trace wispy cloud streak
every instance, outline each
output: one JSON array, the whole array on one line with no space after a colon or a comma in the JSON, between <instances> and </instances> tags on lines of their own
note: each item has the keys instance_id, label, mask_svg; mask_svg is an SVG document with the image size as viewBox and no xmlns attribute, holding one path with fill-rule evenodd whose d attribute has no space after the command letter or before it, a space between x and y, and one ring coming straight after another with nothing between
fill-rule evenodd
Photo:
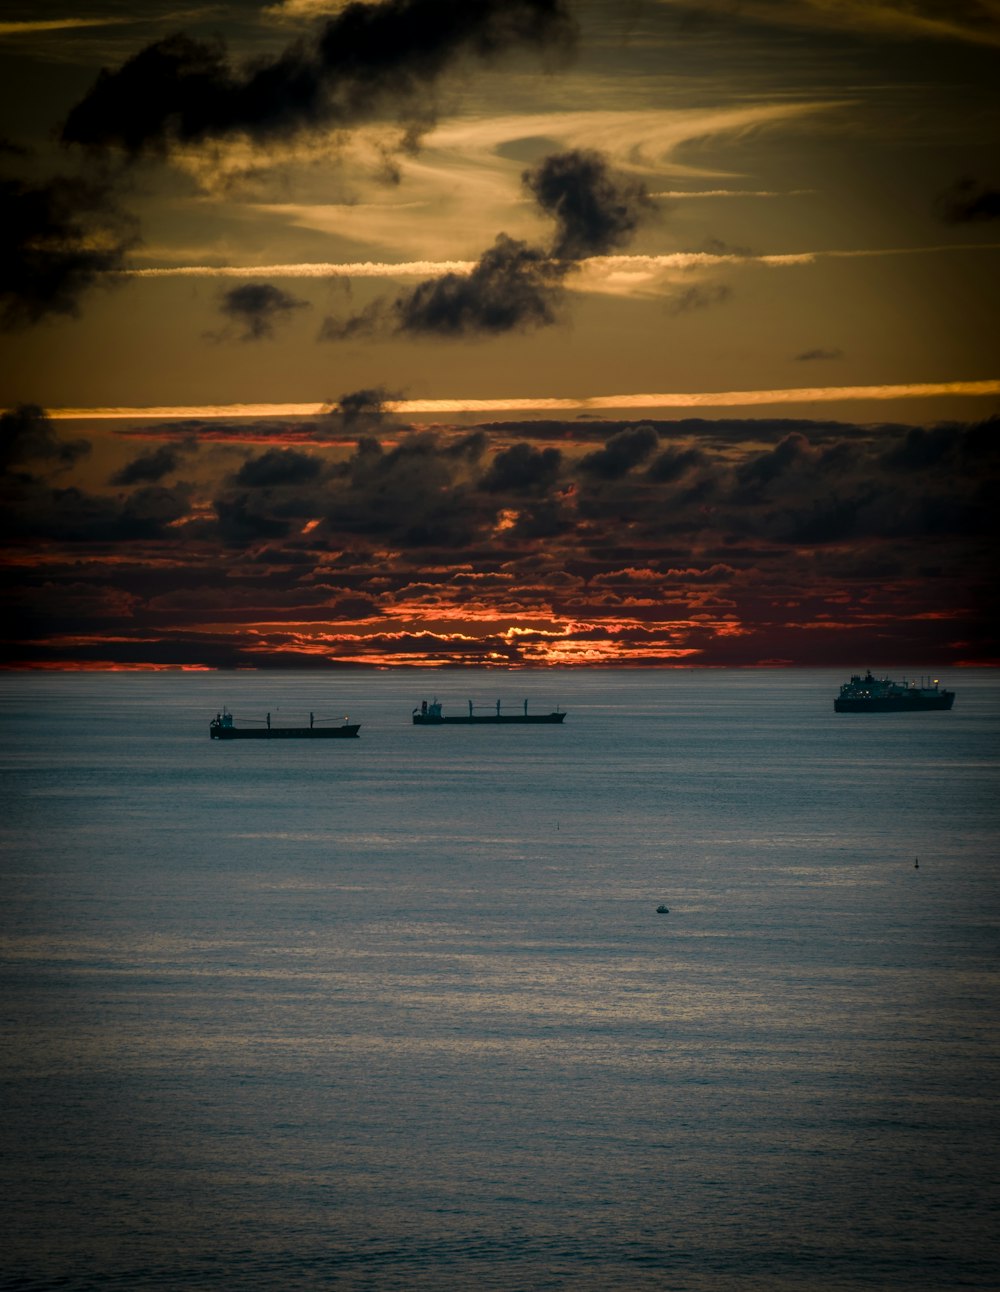
<instances>
[{"instance_id":1,"label":"wispy cloud streak","mask_svg":"<svg viewBox=\"0 0 1000 1292\"><path fill-rule=\"evenodd\" d=\"M681 270L704 267L758 264L771 267L806 265L825 259L873 258L884 256L923 255L1000 249L1000 243L970 244L966 243L894 248L830 249L791 253L749 254L680 251L653 255L621 254L587 257L578 263L592 273L632 270ZM113 271L116 276L144 279L179 277L246 277L250 276L296 278L377 278L422 277L432 274L469 274L477 264L475 260L419 260L403 262L305 262L244 266L222 265L195 265L122 269Z\"/></svg>"},{"instance_id":2,"label":"wispy cloud streak","mask_svg":"<svg viewBox=\"0 0 1000 1292\"><path fill-rule=\"evenodd\" d=\"M203 265L129 269L122 271L123 276L140 278L183 277L240 277L329 278L334 277L361 278L423 277L429 274L446 272L469 273L476 262L471 260L438 261L422 260L406 262L312 262L243 266L219 266Z\"/></svg>"},{"instance_id":3,"label":"wispy cloud streak","mask_svg":"<svg viewBox=\"0 0 1000 1292\"><path fill-rule=\"evenodd\" d=\"M1000 32L995 4L988 0L979 3L942 5L932 0L814 0L800 0L794 4L765 0L745 0L737 7L740 19L757 21L768 26L852 32L872 37L895 39L955 40L990 46L1000 45ZM734 7L730 0L703 0L701 9L728 18ZM666 4L688 9L687 0L660 0Z\"/></svg>"},{"instance_id":4,"label":"wispy cloud streak","mask_svg":"<svg viewBox=\"0 0 1000 1292\"><path fill-rule=\"evenodd\" d=\"M129 18L69 18L46 20L0 21L0 38L6 37L82 28L100 27L129 24L135 20Z\"/></svg>"},{"instance_id":5,"label":"wispy cloud streak","mask_svg":"<svg viewBox=\"0 0 1000 1292\"><path fill-rule=\"evenodd\" d=\"M942 396L1000 396L1000 378L976 381L792 388L749 391L648 393L582 397L537 397L473 399L404 399L384 401L385 411L404 415L512 411L576 411L757 406L775 404L923 398ZM330 412L327 405L315 403L249 404L48 409L48 416L55 420L291 417L319 416Z\"/></svg>"}]
</instances>

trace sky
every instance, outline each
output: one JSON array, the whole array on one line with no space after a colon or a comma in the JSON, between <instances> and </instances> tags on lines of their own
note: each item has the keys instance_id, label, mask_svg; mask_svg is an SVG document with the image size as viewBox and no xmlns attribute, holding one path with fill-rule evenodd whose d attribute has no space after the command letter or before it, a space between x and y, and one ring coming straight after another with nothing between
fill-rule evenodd
<instances>
[{"instance_id":1,"label":"sky","mask_svg":"<svg viewBox=\"0 0 1000 1292\"><path fill-rule=\"evenodd\" d=\"M3 666L17 668L255 668L437 666L812 666L936 671L1000 662L995 614L1000 335L1000 5L994 0L308 0L181 5L169 0L6 0L0 14L0 421L4 597Z\"/></svg>"}]
</instances>

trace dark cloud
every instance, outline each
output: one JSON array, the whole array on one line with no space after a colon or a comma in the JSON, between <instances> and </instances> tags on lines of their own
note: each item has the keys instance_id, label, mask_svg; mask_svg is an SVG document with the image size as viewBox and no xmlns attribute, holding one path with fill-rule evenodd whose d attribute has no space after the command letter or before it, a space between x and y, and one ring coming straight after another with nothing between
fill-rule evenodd
<instances>
[{"instance_id":1,"label":"dark cloud","mask_svg":"<svg viewBox=\"0 0 1000 1292\"><path fill-rule=\"evenodd\" d=\"M909 428L891 423L862 427L844 422L794 418L729 418L711 419L694 417L671 420L644 418L640 421L612 420L583 412L571 419L540 419L529 423L517 421L496 421L484 425L492 433L504 433L524 439L560 440L582 442L603 441L617 431L640 425L653 426L662 441L689 441L696 438L703 448L743 443L750 439L760 442L777 442L792 431L803 431L815 444L828 438L831 443L870 438L881 433L899 434Z\"/></svg>"},{"instance_id":2,"label":"dark cloud","mask_svg":"<svg viewBox=\"0 0 1000 1292\"><path fill-rule=\"evenodd\" d=\"M983 222L1000 219L1000 189L985 184L973 178L961 178L935 199L934 208L938 217L947 223L956 224Z\"/></svg>"},{"instance_id":3,"label":"dark cloud","mask_svg":"<svg viewBox=\"0 0 1000 1292\"><path fill-rule=\"evenodd\" d=\"M527 493L548 490L555 482L559 474L563 456L558 449L550 447L540 450L526 443L517 443L496 455L488 471L481 481L481 487L489 492Z\"/></svg>"},{"instance_id":4,"label":"dark cloud","mask_svg":"<svg viewBox=\"0 0 1000 1292\"><path fill-rule=\"evenodd\" d=\"M190 489L182 484L170 489L152 484L119 500L76 488L53 489L39 481L27 481L15 492L5 491L0 512L0 534L7 539L97 544L104 545L146 540L159 540L168 536L171 525L185 515L190 506Z\"/></svg>"},{"instance_id":5,"label":"dark cloud","mask_svg":"<svg viewBox=\"0 0 1000 1292\"><path fill-rule=\"evenodd\" d=\"M277 56L242 69L232 68L222 41L205 42L177 33L146 47L114 72L106 70L68 116L61 132L64 142L124 149L129 155L164 154L174 146L243 134L261 142L278 142L300 131L321 128L348 128L375 120L393 119L404 125L409 145L434 122L433 90L440 77L467 56L488 62L515 48L569 49L575 29L564 0L384 0L378 4L352 3L315 26L310 37L295 41Z\"/></svg>"},{"instance_id":6,"label":"dark cloud","mask_svg":"<svg viewBox=\"0 0 1000 1292\"><path fill-rule=\"evenodd\" d=\"M0 415L0 470L23 469L33 464L52 463L58 468L67 468L90 451L90 442L82 439L64 440L57 435L49 419L41 408L35 405L23 404Z\"/></svg>"},{"instance_id":7,"label":"dark cloud","mask_svg":"<svg viewBox=\"0 0 1000 1292\"><path fill-rule=\"evenodd\" d=\"M1000 416L969 425L942 425L928 428L910 427L902 440L888 448L882 456L881 462L887 469L911 472L931 470L964 474L995 472L1000 465Z\"/></svg>"},{"instance_id":8,"label":"dark cloud","mask_svg":"<svg viewBox=\"0 0 1000 1292\"><path fill-rule=\"evenodd\" d=\"M543 497L532 500L520 508L517 520L511 532L514 538L534 543L571 533L575 517L563 496Z\"/></svg>"},{"instance_id":9,"label":"dark cloud","mask_svg":"<svg viewBox=\"0 0 1000 1292\"><path fill-rule=\"evenodd\" d=\"M557 226L550 253L558 260L580 260L589 256L605 254L626 244L653 205L644 184L639 180L613 173L602 155L594 150L573 150L547 156L535 167L523 173L522 180L543 211L554 218Z\"/></svg>"},{"instance_id":10,"label":"dark cloud","mask_svg":"<svg viewBox=\"0 0 1000 1292\"><path fill-rule=\"evenodd\" d=\"M387 401L400 397L383 387L372 387L342 394L334 406L332 411L339 419L344 431L371 430L381 425L389 414L386 405Z\"/></svg>"},{"instance_id":11,"label":"dark cloud","mask_svg":"<svg viewBox=\"0 0 1000 1292\"><path fill-rule=\"evenodd\" d=\"M395 299L392 308L398 332L414 335L429 334L448 336L495 334L552 324L556 319L561 299L560 288L561 270L542 252L502 233L468 276L451 274L421 283L410 292Z\"/></svg>"},{"instance_id":12,"label":"dark cloud","mask_svg":"<svg viewBox=\"0 0 1000 1292\"><path fill-rule=\"evenodd\" d=\"M324 535L342 545L346 536L355 536L415 549L437 546L452 549L469 544L481 527L492 519L493 510L476 497L471 484L487 441L477 431L447 442L430 433L411 434L387 451L371 435L360 438L353 458L333 471L323 499Z\"/></svg>"},{"instance_id":13,"label":"dark cloud","mask_svg":"<svg viewBox=\"0 0 1000 1292\"><path fill-rule=\"evenodd\" d=\"M379 298L365 306L357 313L345 319L332 316L325 317L317 335L317 341L340 341L370 338L382 333L391 333L394 329L391 306L385 298Z\"/></svg>"},{"instance_id":14,"label":"dark cloud","mask_svg":"<svg viewBox=\"0 0 1000 1292\"><path fill-rule=\"evenodd\" d=\"M88 658L155 662L176 652L178 663L240 657L253 624L255 650L243 662L309 662L303 638L313 631L325 654L372 658L382 654L470 663L488 642L487 657L542 663L522 615L557 625L562 644L616 642L611 662L663 662L663 648L695 649L694 662L740 664L774 657L774 642L792 663L828 663L874 634L894 649L941 648L940 662L991 658L986 609L995 597L996 478L1000 475L1000 421L919 427L846 425L793 419L733 419L721 424L690 417L674 422L602 422L605 444L591 453L594 426L551 421L547 444L533 422L425 433L397 426L385 443L363 434L348 455L343 447L246 447L235 470L217 485L218 455L205 454L184 461L201 480L167 489L153 482L114 496L58 487L19 468L0 476L0 529L11 542L45 544L45 566L24 560L6 572L23 625L15 634L30 657L52 659L58 642L92 634L105 640ZM20 451L51 467L59 458L36 409ZM381 614L399 628L372 639L370 621ZM190 503L215 494L215 518Z\"/></svg>"},{"instance_id":15,"label":"dark cloud","mask_svg":"<svg viewBox=\"0 0 1000 1292\"><path fill-rule=\"evenodd\" d=\"M631 237L650 201L641 183L613 173L600 153L576 150L549 156L521 177L543 211L555 218L557 228L549 251L501 233L468 275L450 273L423 282L391 299L379 298L348 319L325 318L318 340L339 341L385 334L455 338L496 335L548 326L558 321L565 303L564 280L578 260L619 247Z\"/></svg>"},{"instance_id":16,"label":"dark cloud","mask_svg":"<svg viewBox=\"0 0 1000 1292\"><path fill-rule=\"evenodd\" d=\"M427 280L389 301L381 298L345 322L327 317L320 332L321 340L341 340L387 332L398 335L433 335L450 338L501 334L555 323L563 298L561 285L564 269L541 251L501 233L467 276L453 273Z\"/></svg>"},{"instance_id":17,"label":"dark cloud","mask_svg":"<svg viewBox=\"0 0 1000 1292\"><path fill-rule=\"evenodd\" d=\"M473 484L488 438L480 431L441 440L433 434L400 431L401 441L388 450L372 435L361 435L350 458L320 456L292 448L272 448L250 457L224 482L214 502L216 520L202 523L201 536L208 541L214 534L231 547L263 541L296 541L303 533L303 522L311 521L308 544L341 547L359 537L405 549L429 546L455 547L468 542L478 529L489 525L495 510L474 492Z\"/></svg>"},{"instance_id":18,"label":"dark cloud","mask_svg":"<svg viewBox=\"0 0 1000 1292\"><path fill-rule=\"evenodd\" d=\"M833 443L819 449L818 468L828 479L832 474L843 475L850 471L857 461L857 456L852 445L847 442L842 441Z\"/></svg>"},{"instance_id":19,"label":"dark cloud","mask_svg":"<svg viewBox=\"0 0 1000 1292\"><path fill-rule=\"evenodd\" d=\"M456 462L471 465L477 464L486 451L489 443L488 438L482 430L477 429L455 440L445 443L442 450L445 457Z\"/></svg>"},{"instance_id":20,"label":"dark cloud","mask_svg":"<svg viewBox=\"0 0 1000 1292\"><path fill-rule=\"evenodd\" d=\"M671 447L656 456L650 465L647 473L650 479L659 483L671 483L681 478L689 472L707 464L708 459L702 451L696 448L680 449Z\"/></svg>"},{"instance_id":21,"label":"dark cloud","mask_svg":"<svg viewBox=\"0 0 1000 1292\"><path fill-rule=\"evenodd\" d=\"M309 303L298 299L270 284L249 283L228 290L222 293L219 306L220 311L236 328L237 339L244 342L271 339L275 336L277 326L289 320L295 311L309 307Z\"/></svg>"},{"instance_id":22,"label":"dark cloud","mask_svg":"<svg viewBox=\"0 0 1000 1292\"><path fill-rule=\"evenodd\" d=\"M730 256L746 258L755 254L750 246L730 244L717 237L709 236L703 239L700 245L701 251L718 256Z\"/></svg>"},{"instance_id":23,"label":"dark cloud","mask_svg":"<svg viewBox=\"0 0 1000 1292\"><path fill-rule=\"evenodd\" d=\"M248 458L235 475L235 484L252 488L271 488L277 486L299 485L316 480L322 474L322 463L310 454L290 448L286 449L270 449L257 456Z\"/></svg>"},{"instance_id":24,"label":"dark cloud","mask_svg":"<svg viewBox=\"0 0 1000 1292\"><path fill-rule=\"evenodd\" d=\"M56 177L33 184L12 178L0 178L0 317L0 326L8 330L34 324L52 315L77 316L80 297L98 283L105 285L114 280L107 275L124 267L126 253L139 241L135 221L118 207L109 186L101 181L67 177Z\"/></svg>"},{"instance_id":25,"label":"dark cloud","mask_svg":"<svg viewBox=\"0 0 1000 1292\"><path fill-rule=\"evenodd\" d=\"M104 69L85 97L72 109L63 126L62 141L99 150L122 150L127 157L168 154L171 148L237 136L273 144L306 129L348 129L376 120L394 120L404 129L400 146L411 149L435 120L434 87L443 75L468 56L486 63L514 49L568 50L576 30L564 0L384 0L378 4L352 3L315 26L311 37L295 41L276 57L241 69L231 66L222 40L205 42L179 32L151 44L114 71ZM50 314L76 314L81 293L123 265L125 253L137 241L134 222L117 207L107 184L59 177L39 186L4 180L0 187L0 222L5 232L0 258L0 327L33 323ZM244 342L273 337L276 325L304 304L273 286L250 284L225 294L220 307ZM404 331L423 326L417 302L411 320L406 301L400 301L397 320ZM344 335L365 334L366 320L352 321ZM333 323L323 333L336 336Z\"/></svg>"},{"instance_id":26,"label":"dark cloud","mask_svg":"<svg viewBox=\"0 0 1000 1292\"><path fill-rule=\"evenodd\" d=\"M217 520L214 530L215 535L224 543L237 546L265 539L279 539L288 535L291 529L290 519L274 515L274 509L267 502L256 499L251 493L219 495L213 502Z\"/></svg>"},{"instance_id":27,"label":"dark cloud","mask_svg":"<svg viewBox=\"0 0 1000 1292\"><path fill-rule=\"evenodd\" d=\"M838 360L844 357L843 351L838 348L823 348L817 347L800 352L794 356L794 360L803 362L816 361L827 361Z\"/></svg>"},{"instance_id":28,"label":"dark cloud","mask_svg":"<svg viewBox=\"0 0 1000 1292\"><path fill-rule=\"evenodd\" d=\"M669 299L667 309L670 314L677 315L722 304L731 298L732 290L727 284L718 284L714 285L693 285Z\"/></svg>"},{"instance_id":29,"label":"dark cloud","mask_svg":"<svg viewBox=\"0 0 1000 1292\"><path fill-rule=\"evenodd\" d=\"M754 489L767 484L797 468L811 458L812 451L808 439L800 432L792 432L783 438L775 447L748 460L738 467L735 474L738 485L742 488Z\"/></svg>"},{"instance_id":30,"label":"dark cloud","mask_svg":"<svg viewBox=\"0 0 1000 1292\"><path fill-rule=\"evenodd\" d=\"M606 480L617 480L648 458L658 445L659 438L655 429L649 425L641 425L618 432L610 437L603 448L587 455L580 462L580 470L587 475Z\"/></svg>"},{"instance_id":31,"label":"dark cloud","mask_svg":"<svg viewBox=\"0 0 1000 1292\"><path fill-rule=\"evenodd\" d=\"M166 536L170 526L189 512L191 492L190 487L184 484L178 484L169 489L160 485L150 485L133 492L124 502L113 528L113 532L118 541L134 539L158 539Z\"/></svg>"},{"instance_id":32,"label":"dark cloud","mask_svg":"<svg viewBox=\"0 0 1000 1292\"><path fill-rule=\"evenodd\" d=\"M166 444L137 457L113 474L109 482L114 485L127 486L142 483L156 483L179 469L186 453L193 451L196 446L189 444Z\"/></svg>"}]
</instances>

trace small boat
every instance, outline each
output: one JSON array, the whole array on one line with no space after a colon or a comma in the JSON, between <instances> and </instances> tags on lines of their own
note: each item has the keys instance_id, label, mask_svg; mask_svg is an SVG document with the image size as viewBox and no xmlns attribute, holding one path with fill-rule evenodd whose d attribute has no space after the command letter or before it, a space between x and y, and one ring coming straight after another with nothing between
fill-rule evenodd
<instances>
[{"instance_id":1,"label":"small boat","mask_svg":"<svg viewBox=\"0 0 1000 1292\"><path fill-rule=\"evenodd\" d=\"M210 723L210 739L217 740L274 739L325 739L358 737L360 724L350 724L346 717L338 721L340 725L332 726L317 725L331 720L322 718L318 719L310 712L308 726L282 726L272 725L270 712L263 720L241 720L257 723L252 726L237 726L232 713L224 708Z\"/></svg>"},{"instance_id":2,"label":"small boat","mask_svg":"<svg viewBox=\"0 0 1000 1292\"><path fill-rule=\"evenodd\" d=\"M662 914L669 913L669 909L666 905L660 904L656 909L656 913Z\"/></svg>"},{"instance_id":3,"label":"small boat","mask_svg":"<svg viewBox=\"0 0 1000 1292\"><path fill-rule=\"evenodd\" d=\"M413 708L412 719L414 725L434 726L451 724L458 725L501 724L560 724L567 714L559 709L546 714L528 714L528 700L523 701L523 711L501 713L501 700L484 711L476 712L472 701L468 701L468 714L444 715L442 705L436 698L429 703L425 699L419 708Z\"/></svg>"},{"instance_id":4,"label":"small boat","mask_svg":"<svg viewBox=\"0 0 1000 1292\"><path fill-rule=\"evenodd\" d=\"M938 680L922 679L920 684L904 680L900 683L884 678L875 678L869 670L864 677L857 675L841 686L839 694L834 701L835 713L882 712L902 712L951 709L955 699L955 692L940 688Z\"/></svg>"}]
</instances>

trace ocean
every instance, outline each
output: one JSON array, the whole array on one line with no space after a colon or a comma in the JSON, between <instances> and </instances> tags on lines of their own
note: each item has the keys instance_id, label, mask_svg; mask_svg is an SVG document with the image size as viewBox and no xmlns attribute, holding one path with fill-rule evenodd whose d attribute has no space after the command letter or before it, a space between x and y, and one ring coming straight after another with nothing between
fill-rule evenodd
<instances>
[{"instance_id":1,"label":"ocean","mask_svg":"<svg viewBox=\"0 0 1000 1292\"><path fill-rule=\"evenodd\" d=\"M944 679L958 694L951 713L834 715L832 699L845 674L823 671L401 671L312 673L1 674L2 1006L2 1289L257 1290L661 1289L686 1292L996 1289L1000 1284L998 1011L1000 676L968 669ZM359 740L210 742L208 722L224 704L239 717L291 722L347 714L362 725ZM563 726L413 728L411 708L436 696L454 713L469 701L568 711Z\"/></svg>"}]
</instances>

